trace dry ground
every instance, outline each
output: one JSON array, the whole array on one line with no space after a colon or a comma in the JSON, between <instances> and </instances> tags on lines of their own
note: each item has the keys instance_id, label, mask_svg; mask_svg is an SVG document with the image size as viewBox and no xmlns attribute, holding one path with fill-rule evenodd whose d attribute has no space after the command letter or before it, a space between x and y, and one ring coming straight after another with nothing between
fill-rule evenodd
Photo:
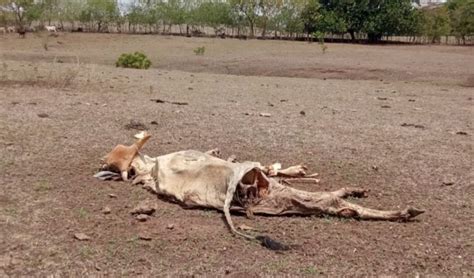
<instances>
[{"instance_id":1,"label":"dry ground","mask_svg":"<svg viewBox=\"0 0 474 278\"><path fill-rule=\"evenodd\" d=\"M185 275L242 277L277 275L326 275L330 276L403 275L474 276L473 136L473 94L474 48L435 46L373 46L329 44L328 53L322 54L317 44L294 42L222 40L151 36L76 34L62 34L57 38L48 38L48 51L44 47L45 37L30 35L25 41L11 35L0 37L0 230L0 276L59 274L63 276L103 275ZM235 223L245 223L287 243L298 245L294 250L281 254L267 250L256 244L231 236L219 212L206 210L186 210L177 205L160 200L140 188L121 182L100 182L92 178L102 156L118 143L129 143L135 131L124 128L132 120L144 123L154 136L143 150L151 156L189 148L203 150L219 147L224 154L267 163L278 161L288 165L304 162L322 176L321 184L300 186L308 190L333 190L350 184L371 189L369 199L355 201L377 208L402 208L409 204L428 210L411 223L369 222L311 217L257 217L254 221L236 215ZM151 57L155 68L146 71L119 69L112 66L120 52L143 50ZM129 214L130 209L143 199L156 200L159 210L150 222L138 223ZM156 98L190 103L184 106L151 102ZM73 234L81 231L91 237L90 241L75 241ZM206 45L205 56L195 56L191 49ZM152 235L152 241L139 240L138 234ZM106 216L100 212L105 205L113 211ZM258 117L259 112L272 113L270 118Z\"/></svg>"}]
</instances>

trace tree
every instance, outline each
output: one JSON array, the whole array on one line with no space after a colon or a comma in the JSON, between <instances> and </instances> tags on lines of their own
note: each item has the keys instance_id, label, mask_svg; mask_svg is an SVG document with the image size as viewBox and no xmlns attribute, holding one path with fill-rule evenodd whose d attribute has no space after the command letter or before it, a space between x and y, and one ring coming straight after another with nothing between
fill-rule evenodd
<instances>
[{"instance_id":1,"label":"tree","mask_svg":"<svg viewBox=\"0 0 474 278\"><path fill-rule=\"evenodd\" d=\"M321 19L321 14L320 10L321 6L317 0L309 0L306 4L301 14L301 18L304 25L304 30L307 34L308 39L310 35L311 34L318 30L317 29L318 24L320 19Z\"/></svg>"},{"instance_id":2,"label":"tree","mask_svg":"<svg viewBox=\"0 0 474 278\"><path fill-rule=\"evenodd\" d=\"M363 31L367 34L369 42L376 42L382 38L382 36L399 35L408 34L412 27L413 17L416 16L415 10L412 6L411 1L407 0L399 0L397 1L373 1L378 3L377 8L373 7L372 12L364 23L362 31Z\"/></svg>"},{"instance_id":3,"label":"tree","mask_svg":"<svg viewBox=\"0 0 474 278\"><path fill-rule=\"evenodd\" d=\"M196 8L192 11L194 22L203 26L208 26L213 28L216 35L219 33L223 26L228 26L232 25L231 11L231 7L228 3L224 2L211 2L206 2L202 3Z\"/></svg>"},{"instance_id":4,"label":"tree","mask_svg":"<svg viewBox=\"0 0 474 278\"><path fill-rule=\"evenodd\" d=\"M81 13L80 18L81 22L93 23L92 24L97 26L97 31L100 32L104 31L108 24L117 21L121 17L119 9L116 0L87 0L85 9Z\"/></svg>"},{"instance_id":5,"label":"tree","mask_svg":"<svg viewBox=\"0 0 474 278\"><path fill-rule=\"evenodd\" d=\"M37 20L41 18L41 14L42 12L40 4L33 0L19 0L17 1L2 1L2 7L4 7L4 13L9 13L13 14L14 20L17 27L20 32L23 32L26 26L26 25L30 25L32 21ZM9 16L5 15L5 20Z\"/></svg>"},{"instance_id":6,"label":"tree","mask_svg":"<svg viewBox=\"0 0 474 278\"><path fill-rule=\"evenodd\" d=\"M269 21L278 14L278 11L282 8L284 3L283 0L262 0L258 1L258 9L259 15L258 20L259 26L262 30L261 37L265 38L269 23Z\"/></svg>"},{"instance_id":7,"label":"tree","mask_svg":"<svg viewBox=\"0 0 474 278\"><path fill-rule=\"evenodd\" d=\"M230 0L231 5L235 10L236 13L245 17L249 25L250 31L250 37L253 38L255 33L254 31L256 22L258 17L257 12L259 8L259 1L257 0Z\"/></svg>"},{"instance_id":8,"label":"tree","mask_svg":"<svg viewBox=\"0 0 474 278\"><path fill-rule=\"evenodd\" d=\"M164 24L164 29L166 24L168 25L168 32L170 32L172 25L179 25L181 31L181 25L186 23L186 19L189 17L188 12L186 8L186 3L179 0L168 0L167 2L163 2L159 4L158 9L159 9L159 13Z\"/></svg>"},{"instance_id":9,"label":"tree","mask_svg":"<svg viewBox=\"0 0 474 278\"><path fill-rule=\"evenodd\" d=\"M390 1L382 0L320 0L321 4L327 12L332 12L328 15L330 20L338 20L334 23L341 27L345 26L354 42L356 33L366 33L370 42L377 42L384 35L391 35L404 34L408 32L412 29L411 23L416 15L416 10L413 8L410 0L394 0ZM335 28L341 30L343 28Z\"/></svg>"},{"instance_id":10,"label":"tree","mask_svg":"<svg viewBox=\"0 0 474 278\"><path fill-rule=\"evenodd\" d=\"M474 35L474 0L450 0L447 5L453 34L454 35L465 43L466 37Z\"/></svg>"},{"instance_id":11,"label":"tree","mask_svg":"<svg viewBox=\"0 0 474 278\"><path fill-rule=\"evenodd\" d=\"M85 4L84 1L80 0L60 0L59 3L57 7L58 11L58 18L62 27L64 21L65 22L69 22L73 30L75 27L75 23L80 20L80 16L82 12L85 8Z\"/></svg>"},{"instance_id":12,"label":"tree","mask_svg":"<svg viewBox=\"0 0 474 278\"><path fill-rule=\"evenodd\" d=\"M343 18L338 17L336 13L334 11L330 11L322 10L321 17L319 21L317 22L316 27L317 30L325 34L328 33L339 34L347 32L347 28L346 23Z\"/></svg>"},{"instance_id":13,"label":"tree","mask_svg":"<svg viewBox=\"0 0 474 278\"><path fill-rule=\"evenodd\" d=\"M450 32L450 20L447 8L445 7L441 7L434 9L429 9L424 11L425 25L425 30L424 32L431 42L432 43L440 42L442 36L447 36Z\"/></svg>"},{"instance_id":14,"label":"tree","mask_svg":"<svg viewBox=\"0 0 474 278\"><path fill-rule=\"evenodd\" d=\"M356 38L356 33L361 32L364 24L364 22L369 15L369 0L321 0L320 2L323 7L325 11L333 13L334 17L338 18L340 20L345 23L346 30L350 35L353 42Z\"/></svg>"}]
</instances>

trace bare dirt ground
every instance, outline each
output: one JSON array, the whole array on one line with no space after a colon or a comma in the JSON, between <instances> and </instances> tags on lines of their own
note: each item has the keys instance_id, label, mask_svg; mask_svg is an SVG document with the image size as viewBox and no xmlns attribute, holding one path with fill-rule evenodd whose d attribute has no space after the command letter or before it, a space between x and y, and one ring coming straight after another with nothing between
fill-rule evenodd
<instances>
[{"instance_id":1,"label":"bare dirt ground","mask_svg":"<svg viewBox=\"0 0 474 278\"><path fill-rule=\"evenodd\" d=\"M293 275L298 276L434 275L470 277L474 275L474 248L473 101L474 49L465 47L427 46L373 46L329 44L329 51L323 55L318 45L298 42L246 41L149 36L78 34L63 34L47 39L48 51L44 48L45 37L31 35L24 41L12 35L0 37L0 236L0 276L90 275L217 276L244 277ZM235 215L236 224L244 223L296 247L282 254L267 250L256 244L231 235L218 211L206 210L185 210L178 205L160 200L146 191L123 182L100 182L92 177L99 165L99 159L116 144L132 142L131 136L137 131L124 127L132 120L144 123L153 136L143 151L153 156L186 149L208 150L217 147L226 155L235 154L239 159L290 165L303 162L322 175L321 185L299 185L306 190L323 191L353 185L371 189L369 198L355 201L376 208L394 209L412 205L427 210L416 221L405 223L345 220L336 218L302 217L257 217L254 221ZM114 68L113 64L120 53L141 50L151 57L155 68L146 71ZM157 201L158 211L151 220L140 224L128 213L138 202L145 199ZM149 101L156 98L190 103L183 106ZM90 241L79 241L72 236L80 231L91 237ZM204 56L195 56L192 49L203 45L207 48ZM138 239L143 234L152 236L151 242ZM260 112L272 113L270 118L258 117ZM111 214L101 213L105 205L111 208Z\"/></svg>"}]
</instances>

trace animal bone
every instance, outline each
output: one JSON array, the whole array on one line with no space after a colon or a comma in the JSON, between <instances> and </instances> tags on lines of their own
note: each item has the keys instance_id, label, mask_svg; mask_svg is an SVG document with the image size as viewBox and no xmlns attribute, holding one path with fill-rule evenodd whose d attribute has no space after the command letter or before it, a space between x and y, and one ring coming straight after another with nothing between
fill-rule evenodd
<instances>
[{"instance_id":1,"label":"animal bone","mask_svg":"<svg viewBox=\"0 0 474 278\"><path fill-rule=\"evenodd\" d=\"M291 166L285 169L281 169L282 167L280 163L276 163L269 166L266 166L261 168L263 172L267 174L267 176L272 177L276 177L297 178L313 178L319 175L318 173L314 173L309 175L305 171L309 169L304 165L299 165Z\"/></svg>"}]
</instances>

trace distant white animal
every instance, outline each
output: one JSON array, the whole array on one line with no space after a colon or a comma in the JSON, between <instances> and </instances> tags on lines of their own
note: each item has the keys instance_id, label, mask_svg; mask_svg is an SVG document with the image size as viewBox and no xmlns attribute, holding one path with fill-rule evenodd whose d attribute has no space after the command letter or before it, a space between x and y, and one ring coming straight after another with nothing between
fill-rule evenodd
<instances>
[{"instance_id":1,"label":"distant white animal","mask_svg":"<svg viewBox=\"0 0 474 278\"><path fill-rule=\"evenodd\" d=\"M57 30L56 26L45 26L46 30L49 32L57 32Z\"/></svg>"},{"instance_id":2,"label":"distant white animal","mask_svg":"<svg viewBox=\"0 0 474 278\"><path fill-rule=\"evenodd\" d=\"M15 33L16 32L16 28L13 26L8 26L7 28L7 32L10 33Z\"/></svg>"}]
</instances>

